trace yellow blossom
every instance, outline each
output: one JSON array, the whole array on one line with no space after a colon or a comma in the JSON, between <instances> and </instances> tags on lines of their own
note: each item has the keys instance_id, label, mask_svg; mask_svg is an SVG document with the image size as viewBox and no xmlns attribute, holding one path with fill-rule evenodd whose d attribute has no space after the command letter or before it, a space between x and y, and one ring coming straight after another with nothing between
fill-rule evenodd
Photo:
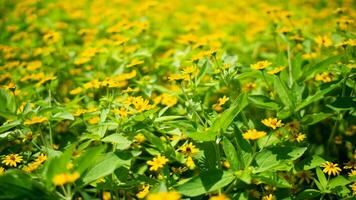
<instances>
[{"instance_id":1,"label":"yellow blossom","mask_svg":"<svg viewBox=\"0 0 356 200\"><path fill-rule=\"evenodd\" d=\"M330 176L331 174L335 176L336 175L337 175L341 172L341 168L338 167L338 164L335 164L327 161L327 162L324 163L320 166L324 167L323 172L328 174Z\"/></svg>"},{"instance_id":2,"label":"yellow blossom","mask_svg":"<svg viewBox=\"0 0 356 200\"><path fill-rule=\"evenodd\" d=\"M170 192L164 192L152 193L147 196L147 200L180 200L181 196L178 192L172 191Z\"/></svg>"},{"instance_id":3,"label":"yellow blossom","mask_svg":"<svg viewBox=\"0 0 356 200\"><path fill-rule=\"evenodd\" d=\"M272 66L272 63L268 61L260 61L254 64L252 64L249 66L253 69L258 70L264 69L270 66L271 64Z\"/></svg>"},{"instance_id":4,"label":"yellow blossom","mask_svg":"<svg viewBox=\"0 0 356 200\"><path fill-rule=\"evenodd\" d=\"M264 125L273 129L275 129L279 127L282 127L284 125L281 120L279 120L276 118L266 118L268 119L264 119L261 121Z\"/></svg>"},{"instance_id":5,"label":"yellow blossom","mask_svg":"<svg viewBox=\"0 0 356 200\"><path fill-rule=\"evenodd\" d=\"M35 116L31 118L24 121L24 125L30 125L42 123L47 121L49 120L45 117L39 117Z\"/></svg>"},{"instance_id":6,"label":"yellow blossom","mask_svg":"<svg viewBox=\"0 0 356 200\"><path fill-rule=\"evenodd\" d=\"M76 181L80 176L81 175L77 172L72 172L74 173L64 173L58 174L53 177L52 181L54 185L59 186L69 183L72 183Z\"/></svg>"},{"instance_id":7,"label":"yellow blossom","mask_svg":"<svg viewBox=\"0 0 356 200\"><path fill-rule=\"evenodd\" d=\"M185 163L186 165L189 169L193 170L196 166L191 156L188 156Z\"/></svg>"},{"instance_id":8,"label":"yellow blossom","mask_svg":"<svg viewBox=\"0 0 356 200\"><path fill-rule=\"evenodd\" d=\"M6 165L7 166L9 166L16 167L18 163L21 163L23 159L23 157L17 154L8 154L10 155L6 155L2 160L2 163Z\"/></svg>"},{"instance_id":9,"label":"yellow blossom","mask_svg":"<svg viewBox=\"0 0 356 200\"><path fill-rule=\"evenodd\" d=\"M249 140L256 140L265 136L267 133L263 131L258 131L255 129L251 129L247 131L243 134L242 135L244 139Z\"/></svg>"},{"instance_id":10,"label":"yellow blossom","mask_svg":"<svg viewBox=\"0 0 356 200\"><path fill-rule=\"evenodd\" d=\"M141 133L137 134L134 138L135 142L136 142L140 144L144 142L145 140L145 136Z\"/></svg>"},{"instance_id":11,"label":"yellow blossom","mask_svg":"<svg viewBox=\"0 0 356 200\"><path fill-rule=\"evenodd\" d=\"M142 199L146 197L148 195L150 187L149 185L144 185L142 190L136 194L136 197L140 199Z\"/></svg>"},{"instance_id":12,"label":"yellow blossom","mask_svg":"<svg viewBox=\"0 0 356 200\"><path fill-rule=\"evenodd\" d=\"M151 160L146 162L148 163L147 164L151 166L150 169L150 171L157 171L162 168L163 168L163 167L169 160L164 156L159 155L155 157Z\"/></svg>"},{"instance_id":13,"label":"yellow blossom","mask_svg":"<svg viewBox=\"0 0 356 200\"><path fill-rule=\"evenodd\" d=\"M179 150L184 154L188 156L192 156L196 155L199 151L198 147L197 149L196 147L193 143L189 142L191 143L187 143L180 147Z\"/></svg>"},{"instance_id":14,"label":"yellow blossom","mask_svg":"<svg viewBox=\"0 0 356 200\"><path fill-rule=\"evenodd\" d=\"M305 134L300 133L296 133L292 135L292 140L294 141L301 142L305 140L306 136Z\"/></svg>"},{"instance_id":15,"label":"yellow blossom","mask_svg":"<svg viewBox=\"0 0 356 200\"><path fill-rule=\"evenodd\" d=\"M320 73L315 76L315 80L317 81L321 81L325 83L331 82L333 78L333 74L329 72L322 72L324 73Z\"/></svg>"},{"instance_id":16,"label":"yellow blossom","mask_svg":"<svg viewBox=\"0 0 356 200\"><path fill-rule=\"evenodd\" d=\"M315 42L320 46L328 47L332 46L332 42L330 38L331 37L325 36L318 36L315 38Z\"/></svg>"},{"instance_id":17,"label":"yellow blossom","mask_svg":"<svg viewBox=\"0 0 356 200\"><path fill-rule=\"evenodd\" d=\"M285 69L285 67L283 66L279 67L278 67L274 69L267 71L267 73L271 75L276 74L277 74Z\"/></svg>"},{"instance_id":18,"label":"yellow blossom","mask_svg":"<svg viewBox=\"0 0 356 200\"><path fill-rule=\"evenodd\" d=\"M210 197L209 200L230 200L230 198L229 198L223 194L221 194L219 195Z\"/></svg>"}]
</instances>

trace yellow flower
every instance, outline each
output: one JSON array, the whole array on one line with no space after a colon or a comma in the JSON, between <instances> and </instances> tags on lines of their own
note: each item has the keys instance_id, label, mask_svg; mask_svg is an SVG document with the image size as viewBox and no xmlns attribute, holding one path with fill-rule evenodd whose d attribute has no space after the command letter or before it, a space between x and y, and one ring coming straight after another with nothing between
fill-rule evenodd
<instances>
[{"instance_id":1,"label":"yellow flower","mask_svg":"<svg viewBox=\"0 0 356 200\"><path fill-rule=\"evenodd\" d=\"M263 195L262 200L275 200L276 198L271 194L268 195L264 196Z\"/></svg>"},{"instance_id":2,"label":"yellow flower","mask_svg":"<svg viewBox=\"0 0 356 200\"><path fill-rule=\"evenodd\" d=\"M218 104L221 106L225 104L229 99L229 98L224 95L223 97L218 99Z\"/></svg>"},{"instance_id":3,"label":"yellow flower","mask_svg":"<svg viewBox=\"0 0 356 200\"><path fill-rule=\"evenodd\" d=\"M173 74L168 77L168 78L170 81L183 80L187 81L191 79L190 78L189 74Z\"/></svg>"},{"instance_id":4,"label":"yellow flower","mask_svg":"<svg viewBox=\"0 0 356 200\"><path fill-rule=\"evenodd\" d=\"M136 142L140 144L144 142L145 140L145 136L141 133L137 134L134 138L135 142Z\"/></svg>"},{"instance_id":5,"label":"yellow flower","mask_svg":"<svg viewBox=\"0 0 356 200\"><path fill-rule=\"evenodd\" d=\"M106 191L105 190L102 194L102 200L111 200L111 193Z\"/></svg>"},{"instance_id":6,"label":"yellow flower","mask_svg":"<svg viewBox=\"0 0 356 200\"><path fill-rule=\"evenodd\" d=\"M356 182L354 182L351 186L351 188L354 196L355 194L356 196Z\"/></svg>"},{"instance_id":7,"label":"yellow flower","mask_svg":"<svg viewBox=\"0 0 356 200\"><path fill-rule=\"evenodd\" d=\"M268 61L260 61L254 64L252 64L249 66L253 69L258 70L264 69L270 66L272 63Z\"/></svg>"},{"instance_id":8,"label":"yellow flower","mask_svg":"<svg viewBox=\"0 0 356 200\"><path fill-rule=\"evenodd\" d=\"M58 174L53 177L52 181L54 185L59 186L69 183L72 183L76 181L80 176L81 175L77 172L73 172L75 173L67 174L69 173L64 173Z\"/></svg>"},{"instance_id":9,"label":"yellow flower","mask_svg":"<svg viewBox=\"0 0 356 200\"><path fill-rule=\"evenodd\" d=\"M136 59L133 60L126 66L130 68L131 67L145 63L144 62L144 61Z\"/></svg>"},{"instance_id":10,"label":"yellow flower","mask_svg":"<svg viewBox=\"0 0 356 200\"><path fill-rule=\"evenodd\" d=\"M9 166L16 167L19 162L20 164L23 159L23 157L17 154L10 154L8 155L7 155L3 158L2 163L6 165L7 166Z\"/></svg>"},{"instance_id":11,"label":"yellow flower","mask_svg":"<svg viewBox=\"0 0 356 200\"><path fill-rule=\"evenodd\" d=\"M230 198L229 198L223 194L219 194L221 195L214 196L209 198L209 200L230 200Z\"/></svg>"},{"instance_id":12,"label":"yellow flower","mask_svg":"<svg viewBox=\"0 0 356 200\"><path fill-rule=\"evenodd\" d=\"M196 146L192 143L190 143L192 142L185 144L178 149L184 154L188 156L192 156L198 153L199 151L198 147L197 149Z\"/></svg>"},{"instance_id":13,"label":"yellow flower","mask_svg":"<svg viewBox=\"0 0 356 200\"><path fill-rule=\"evenodd\" d=\"M339 174L341 172L341 168L338 167L338 164L335 164L327 161L327 162L324 163L320 166L324 167L323 172L328 174L330 176L332 173L334 176Z\"/></svg>"},{"instance_id":14,"label":"yellow flower","mask_svg":"<svg viewBox=\"0 0 356 200\"><path fill-rule=\"evenodd\" d=\"M64 174L59 174L54 176L52 180L53 184L58 186L63 185L67 182L67 174L63 173Z\"/></svg>"},{"instance_id":15,"label":"yellow flower","mask_svg":"<svg viewBox=\"0 0 356 200\"><path fill-rule=\"evenodd\" d=\"M172 95L166 94L162 94L161 97L162 97L161 102L161 104L167 106L171 107L175 105L176 103L177 105L178 99L178 98Z\"/></svg>"},{"instance_id":16,"label":"yellow flower","mask_svg":"<svg viewBox=\"0 0 356 200\"><path fill-rule=\"evenodd\" d=\"M348 173L348 176L356 176L356 170L352 169L351 172Z\"/></svg>"},{"instance_id":17,"label":"yellow flower","mask_svg":"<svg viewBox=\"0 0 356 200\"><path fill-rule=\"evenodd\" d=\"M292 141L297 141L298 143L304 141L304 140L306 137L306 135L301 133L296 133L292 135Z\"/></svg>"},{"instance_id":18,"label":"yellow flower","mask_svg":"<svg viewBox=\"0 0 356 200\"><path fill-rule=\"evenodd\" d=\"M39 124L44 122L48 120L46 117L35 117L37 116L33 117L30 119L26 119L24 123L24 125L26 125Z\"/></svg>"},{"instance_id":19,"label":"yellow flower","mask_svg":"<svg viewBox=\"0 0 356 200\"><path fill-rule=\"evenodd\" d=\"M251 129L249 130L243 134L242 135L244 139L249 140L256 140L265 136L267 133L263 131L258 131L255 129Z\"/></svg>"},{"instance_id":20,"label":"yellow flower","mask_svg":"<svg viewBox=\"0 0 356 200\"><path fill-rule=\"evenodd\" d=\"M148 185L144 185L142 190L136 194L136 197L140 199L142 199L146 197L149 192L150 186Z\"/></svg>"},{"instance_id":21,"label":"yellow flower","mask_svg":"<svg viewBox=\"0 0 356 200\"><path fill-rule=\"evenodd\" d=\"M163 168L163 167L169 160L164 156L159 155L157 156L151 160L146 162L148 163L146 164L151 165L150 170L151 171L157 171L162 168Z\"/></svg>"},{"instance_id":22,"label":"yellow flower","mask_svg":"<svg viewBox=\"0 0 356 200\"><path fill-rule=\"evenodd\" d=\"M84 90L80 87L78 87L74 89L69 92L69 94L74 95L76 95L82 92Z\"/></svg>"},{"instance_id":23,"label":"yellow flower","mask_svg":"<svg viewBox=\"0 0 356 200\"><path fill-rule=\"evenodd\" d=\"M333 43L332 42L330 38L331 37L325 36L318 36L315 38L315 42L320 46L328 47L332 46Z\"/></svg>"},{"instance_id":24,"label":"yellow flower","mask_svg":"<svg viewBox=\"0 0 356 200\"><path fill-rule=\"evenodd\" d=\"M330 82L331 82L333 78L333 74L329 72L325 72L318 74L315 76L315 78L316 81L321 81L325 83Z\"/></svg>"},{"instance_id":25,"label":"yellow flower","mask_svg":"<svg viewBox=\"0 0 356 200\"><path fill-rule=\"evenodd\" d=\"M196 166L191 156L188 156L185 165L186 163L186 165L189 169L193 170Z\"/></svg>"},{"instance_id":26,"label":"yellow flower","mask_svg":"<svg viewBox=\"0 0 356 200\"><path fill-rule=\"evenodd\" d=\"M281 127L284 125L281 121L281 120L276 119L278 118L267 118L269 119L264 119L261 121L264 125L273 129L275 129L279 127Z\"/></svg>"},{"instance_id":27,"label":"yellow flower","mask_svg":"<svg viewBox=\"0 0 356 200\"><path fill-rule=\"evenodd\" d=\"M279 67L278 67L272 70L269 70L267 73L271 75L276 74L277 74L285 69L285 67L283 66Z\"/></svg>"},{"instance_id":28,"label":"yellow flower","mask_svg":"<svg viewBox=\"0 0 356 200\"><path fill-rule=\"evenodd\" d=\"M47 156L45 154L41 153L37 158L35 161L35 162L40 163L42 163L47 160Z\"/></svg>"},{"instance_id":29,"label":"yellow flower","mask_svg":"<svg viewBox=\"0 0 356 200\"><path fill-rule=\"evenodd\" d=\"M1 175L5 172L5 168L1 167L0 168L0 175Z\"/></svg>"},{"instance_id":30,"label":"yellow flower","mask_svg":"<svg viewBox=\"0 0 356 200\"><path fill-rule=\"evenodd\" d=\"M96 124L99 123L100 119L100 117L96 116L97 117L93 117L88 120L88 123L94 125L92 124Z\"/></svg>"},{"instance_id":31,"label":"yellow flower","mask_svg":"<svg viewBox=\"0 0 356 200\"><path fill-rule=\"evenodd\" d=\"M229 169L231 166L232 165L228 162L230 161L224 160L222 161L222 165L225 169Z\"/></svg>"},{"instance_id":32,"label":"yellow flower","mask_svg":"<svg viewBox=\"0 0 356 200\"><path fill-rule=\"evenodd\" d=\"M172 191L170 192L163 192L153 193L148 195L147 200L180 200L181 196L178 192Z\"/></svg>"},{"instance_id":33,"label":"yellow flower","mask_svg":"<svg viewBox=\"0 0 356 200\"><path fill-rule=\"evenodd\" d=\"M44 35L43 40L48 44L52 44L57 43L60 39L60 34L57 32L51 31L53 32L50 32Z\"/></svg>"},{"instance_id":34,"label":"yellow flower","mask_svg":"<svg viewBox=\"0 0 356 200\"><path fill-rule=\"evenodd\" d=\"M256 89L256 83L247 83L243 85L242 90L245 92L247 92L254 89L255 87Z\"/></svg>"}]
</instances>

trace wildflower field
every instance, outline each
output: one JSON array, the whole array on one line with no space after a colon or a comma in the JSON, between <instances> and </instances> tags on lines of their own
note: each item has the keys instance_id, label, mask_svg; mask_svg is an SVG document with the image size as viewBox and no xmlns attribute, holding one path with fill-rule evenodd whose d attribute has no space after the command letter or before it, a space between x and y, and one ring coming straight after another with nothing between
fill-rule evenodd
<instances>
[{"instance_id":1,"label":"wildflower field","mask_svg":"<svg viewBox=\"0 0 356 200\"><path fill-rule=\"evenodd\" d=\"M356 0L240 0L0 0L0 199L39 200L115 200L145 199L150 200L256 200L356 199L356 24Z\"/></svg>"}]
</instances>

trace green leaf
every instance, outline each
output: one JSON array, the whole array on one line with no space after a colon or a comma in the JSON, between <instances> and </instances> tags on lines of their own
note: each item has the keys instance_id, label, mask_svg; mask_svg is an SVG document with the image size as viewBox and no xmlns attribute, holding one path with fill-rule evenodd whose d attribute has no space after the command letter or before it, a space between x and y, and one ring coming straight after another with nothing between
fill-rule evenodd
<instances>
[{"instance_id":1,"label":"green leaf","mask_svg":"<svg viewBox=\"0 0 356 200\"><path fill-rule=\"evenodd\" d=\"M326 188L328 183L327 184L327 180L324 174L320 168L318 166L316 169L316 173L319 181L322 187L323 188L325 189Z\"/></svg>"},{"instance_id":2,"label":"green leaf","mask_svg":"<svg viewBox=\"0 0 356 200\"><path fill-rule=\"evenodd\" d=\"M224 138L223 141L223 149L227 158L228 162L230 163L233 170L237 170L240 169L238 158L235 147L234 146L229 140L228 138Z\"/></svg>"},{"instance_id":3,"label":"green leaf","mask_svg":"<svg viewBox=\"0 0 356 200\"><path fill-rule=\"evenodd\" d=\"M326 70L331 64L335 63L340 60L343 56L341 55L335 55L337 56L330 57L312 66L308 67L308 69L307 70L303 70L304 72L303 76L307 78L304 79L308 79L312 77L318 72L326 71Z\"/></svg>"},{"instance_id":4,"label":"green leaf","mask_svg":"<svg viewBox=\"0 0 356 200\"><path fill-rule=\"evenodd\" d=\"M84 176L83 179L84 184L88 184L102 177L104 177L114 172L114 170L120 166L121 165L120 162L121 161L118 156L111 152L106 154L105 154L101 160L100 158L100 161L90 169L88 171Z\"/></svg>"},{"instance_id":5,"label":"green leaf","mask_svg":"<svg viewBox=\"0 0 356 200\"><path fill-rule=\"evenodd\" d=\"M306 159L299 163L298 166L304 170L309 170L315 168L319 166L323 163L325 162L325 160L319 156L317 155L313 155L313 156Z\"/></svg>"},{"instance_id":6,"label":"green leaf","mask_svg":"<svg viewBox=\"0 0 356 200\"><path fill-rule=\"evenodd\" d=\"M305 115L302 119L302 124L306 125L310 125L315 124L319 122L332 116L333 114L328 113L324 113L320 112L322 113L316 113L308 115Z\"/></svg>"},{"instance_id":7,"label":"green leaf","mask_svg":"<svg viewBox=\"0 0 356 200\"><path fill-rule=\"evenodd\" d=\"M356 108L356 102L354 97L338 97L334 102L328 105L327 106L332 109L338 111L347 110L351 110Z\"/></svg>"},{"instance_id":8,"label":"green leaf","mask_svg":"<svg viewBox=\"0 0 356 200\"><path fill-rule=\"evenodd\" d=\"M257 173L265 171L270 169L278 165L279 165L280 162L277 159L277 154L273 154L272 152L268 150L264 150L256 155L255 159L258 167L254 170L254 173Z\"/></svg>"},{"instance_id":9,"label":"green leaf","mask_svg":"<svg viewBox=\"0 0 356 200\"><path fill-rule=\"evenodd\" d=\"M248 101L247 99L248 95L247 93L243 93L237 97L230 107L222 113L217 116L209 130L202 132L200 131L189 134L188 136L194 140L199 141L211 141L215 140L216 136L220 134L220 133L224 133L229 126L237 115L248 105Z\"/></svg>"},{"instance_id":10,"label":"green leaf","mask_svg":"<svg viewBox=\"0 0 356 200\"><path fill-rule=\"evenodd\" d=\"M317 199L315 198L321 195L321 194L319 190L311 189L307 189L301 192L297 195L296 200L314 199Z\"/></svg>"},{"instance_id":11,"label":"green leaf","mask_svg":"<svg viewBox=\"0 0 356 200\"><path fill-rule=\"evenodd\" d=\"M167 121L172 121L178 119L187 118L184 116L161 116L163 117L159 117L154 120L155 123Z\"/></svg>"},{"instance_id":12,"label":"green leaf","mask_svg":"<svg viewBox=\"0 0 356 200\"><path fill-rule=\"evenodd\" d=\"M66 167L69 162L70 164L70 162L72 155L73 152L76 146L76 144L71 144L73 145L68 146L64 152L57 156L51 158L46 162L44 171L43 172L46 177L46 180L48 185L52 184L52 180L55 175L66 172L68 171Z\"/></svg>"},{"instance_id":13,"label":"green leaf","mask_svg":"<svg viewBox=\"0 0 356 200\"><path fill-rule=\"evenodd\" d=\"M177 191L184 195L189 197L193 197L208 193L222 188L226 186L234 180L235 178L233 174L229 172L223 171L219 171L215 170L217 171L210 171L201 173L200 175L188 180L189 181L183 181L179 182L177 186L175 187Z\"/></svg>"},{"instance_id":14,"label":"green leaf","mask_svg":"<svg viewBox=\"0 0 356 200\"><path fill-rule=\"evenodd\" d=\"M251 101L249 102L253 103L256 107L263 109L274 110L278 110L280 109L280 105L274 101L265 96L261 95L252 95L247 98Z\"/></svg>"},{"instance_id":15,"label":"green leaf","mask_svg":"<svg viewBox=\"0 0 356 200\"><path fill-rule=\"evenodd\" d=\"M0 89L0 115L1 115L5 117L11 116L11 115L15 114L16 110L16 106L15 99L13 95L7 91L1 88Z\"/></svg>"},{"instance_id":16,"label":"green leaf","mask_svg":"<svg viewBox=\"0 0 356 200\"><path fill-rule=\"evenodd\" d=\"M1 126L0 127L0 133L2 133L17 126L21 124L21 121L17 120L13 121L12 121L6 124L4 124Z\"/></svg>"},{"instance_id":17,"label":"green leaf","mask_svg":"<svg viewBox=\"0 0 356 200\"><path fill-rule=\"evenodd\" d=\"M57 120L74 120L74 117L71 113L67 112L59 112L52 116L52 119Z\"/></svg>"},{"instance_id":18,"label":"green leaf","mask_svg":"<svg viewBox=\"0 0 356 200\"><path fill-rule=\"evenodd\" d=\"M248 105L248 99L247 101L248 94L246 93L242 93L244 94L240 94L231 105L229 108L219 115L218 116L214 121L211 128L211 131L216 133L221 131L224 132L232 122L237 115Z\"/></svg>"},{"instance_id":19,"label":"green leaf","mask_svg":"<svg viewBox=\"0 0 356 200\"><path fill-rule=\"evenodd\" d=\"M85 150L83 154L76 160L75 161L75 171L79 172L81 174L90 167L94 165L96 161L98 156L104 151L106 147L103 144L102 146L94 147L89 148Z\"/></svg>"},{"instance_id":20,"label":"green leaf","mask_svg":"<svg viewBox=\"0 0 356 200\"><path fill-rule=\"evenodd\" d=\"M264 183L274 186L278 188L291 188L291 186L288 182L288 181L281 177L276 174L277 173L271 172L265 172L257 175L253 175L253 178L255 178Z\"/></svg>"},{"instance_id":21,"label":"green leaf","mask_svg":"<svg viewBox=\"0 0 356 200\"><path fill-rule=\"evenodd\" d=\"M118 133L114 133L102 139L101 141L109 143L115 144L117 149L123 150L129 148L132 143L133 142L129 140L125 137Z\"/></svg>"},{"instance_id":22,"label":"green leaf","mask_svg":"<svg viewBox=\"0 0 356 200\"><path fill-rule=\"evenodd\" d=\"M284 105L290 109L293 107L293 101L292 96L289 89L287 87L284 82L282 82L278 76L274 76L274 86L275 90L279 97L279 98Z\"/></svg>"},{"instance_id":23,"label":"green leaf","mask_svg":"<svg viewBox=\"0 0 356 200\"><path fill-rule=\"evenodd\" d=\"M340 175L334 178L329 181L329 186L328 184L329 189L331 189L335 188L339 186L344 186L352 182L350 181L343 176Z\"/></svg>"},{"instance_id":24,"label":"green leaf","mask_svg":"<svg viewBox=\"0 0 356 200\"><path fill-rule=\"evenodd\" d=\"M34 200L38 200L40 194L40 199L47 200L58 199L58 197L54 195L54 193L47 190L43 184L39 180L35 180L31 178L31 176L21 171L17 170L9 170L0 176L0 199L21 199Z\"/></svg>"},{"instance_id":25,"label":"green leaf","mask_svg":"<svg viewBox=\"0 0 356 200\"><path fill-rule=\"evenodd\" d=\"M241 133L235 133L235 140L237 144L236 149L237 156L240 168L242 169L247 167L248 166L249 166L252 161L253 157L252 156L252 148L250 143L244 139L243 138Z\"/></svg>"},{"instance_id":26,"label":"green leaf","mask_svg":"<svg viewBox=\"0 0 356 200\"><path fill-rule=\"evenodd\" d=\"M303 102L296 106L295 112L296 111L298 111L303 108L314 102L318 101L324 97L324 95L325 95L334 89L338 87L342 82L343 81L338 81L340 82L332 83L325 89L317 91L314 95L311 95L307 97Z\"/></svg>"}]
</instances>

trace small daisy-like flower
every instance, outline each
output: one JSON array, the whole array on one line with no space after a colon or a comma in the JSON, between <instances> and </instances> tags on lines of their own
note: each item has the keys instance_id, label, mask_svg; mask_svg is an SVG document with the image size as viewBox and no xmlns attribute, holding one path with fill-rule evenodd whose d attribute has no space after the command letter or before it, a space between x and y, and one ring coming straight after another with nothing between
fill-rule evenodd
<instances>
[{"instance_id":1,"label":"small daisy-like flower","mask_svg":"<svg viewBox=\"0 0 356 200\"><path fill-rule=\"evenodd\" d=\"M148 195L147 200L178 200L182 197L181 196L178 192L172 191L168 192L163 192L153 193Z\"/></svg>"},{"instance_id":2,"label":"small daisy-like flower","mask_svg":"<svg viewBox=\"0 0 356 200\"><path fill-rule=\"evenodd\" d=\"M331 174L335 176L336 175L337 175L341 172L341 168L338 167L338 164L335 164L330 162L326 162L324 163L320 166L324 167L323 172L328 174L330 176Z\"/></svg>"},{"instance_id":3,"label":"small daisy-like flower","mask_svg":"<svg viewBox=\"0 0 356 200\"><path fill-rule=\"evenodd\" d=\"M223 194L219 194L221 195L214 196L209 198L209 200L227 200L231 199L229 198Z\"/></svg>"},{"instance_id":4,"label":"small daisy-like flower","mask_svg":"<svg viewBox=\"0 0 356 200\"><path fill-rule=\"evenodd\" d=\"M34 116L36 117L33 117L30 119L25 120L24 125L30 125L42 123L47 121L49 120L45 117L40 117Z\"/></svg>"},{"instance_id":5,"label":"small daisy-like flower","mask_svg":"<svg viewBox=\"0 0 356 200\"><path fill-rule=\"evenodd\" d=\"M145 140L145 136L141 133L137 134L134 138L135 142L136 142L140 144L144 142Z\"/></svg>"},{"instance_id":6,"label":"small daisy-like flower","mask_svg":"<svg viewBox=\"0 0 356 200\"><path fill-rule=\"evenodd\" d=\"M304 141L304 140L306 137L306 135L301 133L297 133L292 135L292 139L293 141L297 141L298 143Z\"/></svg>"},{"instance_id":7,"label":"small daisy-like flower","mask_svg":"<svg viewBox=\"0 0 356 200\"><path fill-rule=\"evenodd\" d=\"M192 170L192 168L193 170L196 166L191 156L188 156L186 162L185 163L188 168Z\"/></svg>"},{"instance_id":8,"label":"small daisy-like flower","mask_svg":"<svg viewBox=\"0 0 356 200\"><path fill-rule=\"evenodd\" d=\"M285 69L285 67L283 66L279 67L278 67L274 69L268 71L267 73L271 75L276 74L277 74Z\"/></svg>"},{"instance_id":9,"label":"small daisy-like flower","mask_svg":"<svg viewBox=\"0 0 356 200\"><path fill-rule=\"evenodd\" d=\"M256 140L265 136L267 133L263 131L258 131L255 129L251 129L247 131L243 134L242 135L244 139L249 140Z\"/></svg>"},{"instance_id":10,"label":"small daisy-like flower","mask_svg":"<svg viewBox=\"0 0 356 200\"><path fill-rule=\"evenodd\" d=\"M5 168L1 167L0 168L0 175L4 173L5 172Z\"/></svg>"},{"instance_id":11,"label":"small daisy-like flower","mask_svg":"<svg viewBox=\"0 0 356 200\"><path fill-rule=\"evenodd\" d=\"M264 196L263 195L262 200L275 200L275 197L271 194L268 195Z\"/></svg>"},{"instance_id":12,"label":"small daisy-like flower","mask_svg":"<svg viewBox=\"0 0 356 200\"><path fill-rule=\"evenodd\" d=\"M267 118L269 119L264 119L261 121L264 125L273 129L275 129L279 127L282 127L284 125L281 120L279 120L276 118Z\"/></svg>"},{"instance_id":13,"label":"small daisy-like flower","mask_svg":"<svg viewBox=\"0 0 356 200\"><path fill-rule=\"evenodd\" d=\"M313 175L315 175L310 171L302 171L297 173L297 177L301 178L300 179L299 183L307 182L305 183L310 184L313 179Z\"/></svg>"},{"instance_id":14,"label":"small daisy-like flower","mask_svg":"<svg viewBox=\"0 0 356 200\"><path fill-rule=\"evenodd\" d=\"M356 176L356 170L353 170L352 168L351 172L348 173L348 176Z\"/></svg>"},{"instance_id":15,"label":"small daisy-like flower","mask_svg":"<svg viewBox=\"0 0 356 200\"><path fill-rule=\"evenodd\" d=\"M257 70L261 70L266 68L270 66L271 64L272 66L272 63L268 61L260 61L254 64L252 64L249 66L253 69Z\"/></svg>"},{"instance_id":16,"label":"small daisy-like flower","mask_svg":"<svg viewBox=\"0 0 356 200\"><path fill-rule=\"evenodd\" d=\"M19 162L20 164L23 159L22 156L21 156L17 154L10 154L8 155L7 155L3 158L2 163L6 165L7 166L9 166L16 167Z\"/></svg>"},{"instance_id":17,"label":"small daisy-like flower","mask_svg":"<svg viewBox=\"0 0 356 200\"><path fill-rule=\"evenodd\" d=\"M136 194L136 197L140 199L142 199L146 197L149 192L150 186L148 185L144 185L141 191Z\"/></svg>"},{"instance_id":18,"label":"small daisy-like flower","mask_svg":"<svg viewBox=\"0 0 356 200\"><path fill-rule=\"evenodd\" d=\"M189 142L191 143L188 143L180 147L179 150L184 154L188 156L192 156L199 152L199 149L197 148L196 147L193 143Z\"/></svg>"},{"instance_id":19,"label":"small daisy-like flower","mask_svg":"<svg viewBox=\"0 0 356 200\"><path fill-rule=\"evenodd\" d=\"M151 166L150 169L150 171L157 171L162 168L163 168L163 167L169 160L164 156L159 155L154 158L152 159L154 160L147 161L147 164Z\"/></svg>"}]
</instances>

